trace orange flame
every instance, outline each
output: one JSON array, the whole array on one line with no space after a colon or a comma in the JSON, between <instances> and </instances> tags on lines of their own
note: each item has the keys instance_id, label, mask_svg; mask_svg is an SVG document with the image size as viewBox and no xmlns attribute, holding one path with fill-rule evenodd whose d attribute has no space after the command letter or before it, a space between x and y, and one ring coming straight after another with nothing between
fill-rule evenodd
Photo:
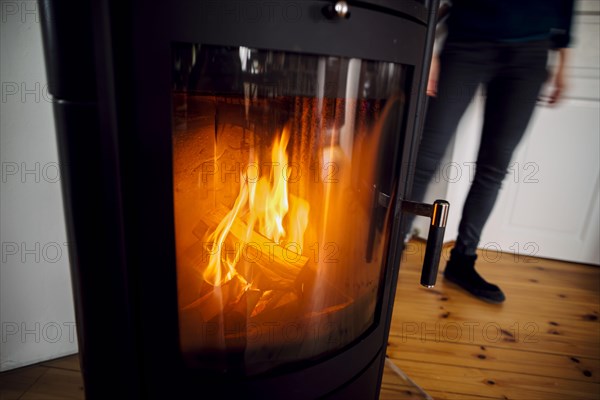
<instances>
[{"instance_id":1,"label":"orange flame","mask_svg":"<svg viewBox=\"0 0 600 400\"><path fill-rule=\"evenodd\" d=\"M288 182L291 172L286 151L290 136L289 131L286 127L280 137L274 140L271 153L271 167L269 175L252 178L250 172L250 166L254 167L259 164L256 159L248 166L241 178L240 191L232 208L220 222L215 230L207 236L207 241L211 247L207 249L210 254L208 265L202 277L213 286L220 286L232 279L236 275L248 286L248 282L236 271L236 266L240 259L244 244L248 244L254 229L267 239L277 244L285 243L291 245L302 253L304 234L308 224L308 216L310 207L307 201L298 197L288 194ZM237 237L242 243L236 246L234 252L222 252L226 241L231 235L232 226L244 221L245 232Z\"/></svg>"}]
</instances>

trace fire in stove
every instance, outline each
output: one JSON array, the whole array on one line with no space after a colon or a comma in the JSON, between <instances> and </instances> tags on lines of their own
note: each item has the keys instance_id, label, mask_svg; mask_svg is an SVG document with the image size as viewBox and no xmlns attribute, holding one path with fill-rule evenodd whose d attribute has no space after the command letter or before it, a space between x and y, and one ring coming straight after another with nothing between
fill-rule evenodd
<instances>
[{"instance_id":1,"label":"fire in stove","mask_svg":"<svg viewBox=\"0 0 600 400\"><path fill-rule=\"evenodd\" d=\"M247 49L179 44L175 50L175 75L181 77L173 92L173 160L175 220L181 349L190 365L250 375L290 363L311 360L341 349L372 327L380 286L390 215L383 192L393 193L389 149L394 149L403 108L402 91L406 70L400 66L388 63Z\"/></svg>"},{"instance_id":2,"label":"fire in stove","mask_svg":"<svg viewBox=\"0 0 600 400\"><path fill-rule=\"evenodd\" d=\"M269 175L261 175L260 160L253 157L240 178L241 186L233 206L219 222L215 230L206 236L207 250L210 255L208 265L202 275L207 282L218 287L233 279L239 279L245 291L256 289L236 268L243 254L247 255L249 248L255 251L256 264L264 273L284 287L292 289L295 279L306 262L306 257L302 257L303 240L308 221L310 206L306 200L289 194L287 184L292 172L288 162L286 150L289 140L289 129L284 129L282 134L273 142ZM233 254L222 251L228 239L235 248ZM252 315L259 313L265 307L259 299L259 303L253 308ZM212 216L219 218L219 210L215 210ZM263 249L271 249L273 254L264 253ZM271 260L261 263L261 258ZM261 299L269 294L263 292Z\"/></svg>"}]
</instances>

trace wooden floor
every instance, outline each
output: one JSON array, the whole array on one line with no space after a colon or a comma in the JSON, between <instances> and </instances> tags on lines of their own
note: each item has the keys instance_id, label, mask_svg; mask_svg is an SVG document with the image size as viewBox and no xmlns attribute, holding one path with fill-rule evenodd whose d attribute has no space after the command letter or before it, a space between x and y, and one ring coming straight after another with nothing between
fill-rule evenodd
<instances>
[{"instance_id":1,"label":"wooden floor","mask_svg":"<svg viewBox=\"0 0 600 400\"><path fill-rule=\"evenodd\" d=\"M65 400L76 399L80 400L84 399L83 383L80 371L78 355L67 357L22 368L0 374L0 400Z\"/></svg>"},{"instance_id":2,"label":"wooden floor","mask_svg":"<svg viewBox=\"0 0 600 400\"><path fill-rule=\"evenodd\" d=\"M435 399L600 399L600 268L540 259L527 259L510 254L488 253L479 255L478 269L484 277L502 287L508 297L504 305L493 305L480 302L440 279L434 290L419 287L420 265L424 249L421 243L412 241L406 251L399 279L388 349L389 360L411 379L406 380L386 366L380 400L427 398L419 390L418 385ZM77 355L0 374L0 399L43 400L84 399L83 388Z\"/></svg>"},{"instance_id":3,"label":"wooden floor","mask_svg":"<svg viewBox=\"0 0 600 400\"><path fill-rule=\"evenodd\" d=\"M424 244L412 241L405 251L406 258L400 272L388 349L388 355L395 364L435 399L600 399L600 268L491 252L479 254L478 271L488 280L499 285L508 297L503 305L493 305L482 302L440 279L434 290L419 287L420 267L424 249ZM381 399L419 398L407 393L406 386L388 371L384 377ZM446 248L443 256L447 259L450 248ZM443 270L445 263L443 259L439 268Z\"/></svg>"}]
</instances>

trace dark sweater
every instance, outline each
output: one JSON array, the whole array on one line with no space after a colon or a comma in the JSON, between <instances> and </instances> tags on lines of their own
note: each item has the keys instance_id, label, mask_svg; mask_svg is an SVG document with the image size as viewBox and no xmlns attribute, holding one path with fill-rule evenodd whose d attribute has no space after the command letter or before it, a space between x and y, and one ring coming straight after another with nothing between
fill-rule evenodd
<instances>
[{"instance_id":1,"label":"dark sweater","mask_svg":"<svg viewBox=\"0 0 600 400\"><path fill-rule=\"evenodd\" d=\"M448 20L448 40L466 41L479 40L502 41L516 41L551 40L553 49L567 47L570 41L570 31L574 0L453 0Z\"/></svg>"}]
</instances>

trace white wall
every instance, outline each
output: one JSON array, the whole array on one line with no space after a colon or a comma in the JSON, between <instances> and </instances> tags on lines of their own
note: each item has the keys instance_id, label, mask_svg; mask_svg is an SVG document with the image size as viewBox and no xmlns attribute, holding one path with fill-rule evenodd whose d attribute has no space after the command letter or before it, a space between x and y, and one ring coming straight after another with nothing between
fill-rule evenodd
<instances>
[{"instance_id":1,"label":"white wall","mask_svg":"<svg viewBox=\"0 0 600 400\"><path fill-rule=\"evenodd\" d=\"M0 371L75 353L77 347L64 218L60 188L60 177L52 108L47 89L37 2L33 1L4 1L0 2L1 15L0 58L1 101L0 106L0 234L1 250L0 283Z\"/></svg>"}]
</instances>

